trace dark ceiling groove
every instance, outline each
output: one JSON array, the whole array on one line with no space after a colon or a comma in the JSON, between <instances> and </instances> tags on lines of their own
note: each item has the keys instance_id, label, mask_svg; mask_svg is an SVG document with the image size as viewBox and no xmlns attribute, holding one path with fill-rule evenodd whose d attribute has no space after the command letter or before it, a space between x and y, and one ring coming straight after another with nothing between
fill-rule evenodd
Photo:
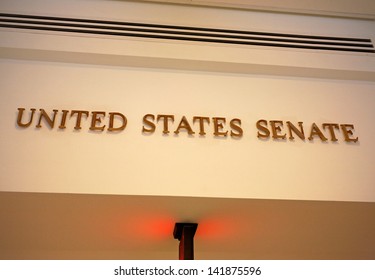
<instances>
[{"instance_id":1,"label":"dark ceiling groove","mask_svg":"<svg viewBox=\"0 0 375 280\"><path fill-rule=\"evenodd\" d=\"M75 33L111 36L132 37L156 39L200 42L257 46L285 48L338 51L355 52L375 53L375 49L370 39L366 38L352 38L325 36L321 36L260 32L249 31L182 26L163 25L157 24L110 21L56 17L43 16L0 13L0 28L6 28L47 31Z\"/></svg>"}]
</instances>

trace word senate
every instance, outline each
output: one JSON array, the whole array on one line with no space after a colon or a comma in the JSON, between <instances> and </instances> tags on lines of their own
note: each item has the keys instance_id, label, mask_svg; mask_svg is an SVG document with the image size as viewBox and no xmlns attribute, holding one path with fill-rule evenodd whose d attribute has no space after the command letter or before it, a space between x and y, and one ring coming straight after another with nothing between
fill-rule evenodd
<instances>
[{"instance_id":1,"label":"word senate","mask_svg":"<svg viewBox=\"0 0 375 280\"><path fill-rule=\"evenodd\" d=\"M29 112L25 113L26 108L18 108L17 123L18 127L25 128L29 127L33 125L37 128L47 127L52 129L58 124L58 129L62 130L67 128L68 122L76 130L82 130L82 122L88 122L90 131L108 131L117 132L125 130L128 122L126 116L118 112L90 111L78 110L58 110L54 109L51 113L47 113L44 109L37 110L33 107ZM243 136L244 132L241 119L236 118L230 119L223 117L217 117L195 116L189 119L184 116L178 118L174 115L160 114L147 114L143 116L143 123L141 131L146 134L151 134L161 130L164 135L185 133L189 135L199 134L201 136L205 136L208 132L216 137L225 137L230 136L234 138L239 138ZM341 132L341 138L347 142L357 142L359 138L354 136L354 124L323 123L319 127L316 123L312 123L307 130L303 122L293 123L289 121L275 120L268 120L261 119L256 122L257 136L260 139L267 139L272 138L276 140L282 140L286 139L293 140L297 137L302 140L308 139L309 140L319 139L322 141L328 141L336 142L339 140L337 135ZM108 115L108 121L104 120Z\"/></svg>"}]
</instances>

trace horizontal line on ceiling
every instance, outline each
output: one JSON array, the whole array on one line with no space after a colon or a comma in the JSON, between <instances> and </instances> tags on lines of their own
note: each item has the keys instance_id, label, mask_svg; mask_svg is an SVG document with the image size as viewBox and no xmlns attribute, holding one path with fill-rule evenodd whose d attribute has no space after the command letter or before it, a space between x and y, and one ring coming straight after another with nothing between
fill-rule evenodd
<instances>
[{"instance_id":1,"label":"horizontal line on ceiling","mask_svg":"<svg viewBox=\"0 0 375 280\"><path fill-rule=\"evenodd\" d=\"M375 53L375 49L370 39L366 38L353 38L291 34L276 33L236 30L181 26L164 25L144 23L110 21L86 19L55 17L43 16L0 13L0 28L6 28L61 32L88 34L111 36L133 37L144 38L168 40L189 41L227 44L248 45L270 47L293 48L336 51Z\"/></svg>"}]
</instances>

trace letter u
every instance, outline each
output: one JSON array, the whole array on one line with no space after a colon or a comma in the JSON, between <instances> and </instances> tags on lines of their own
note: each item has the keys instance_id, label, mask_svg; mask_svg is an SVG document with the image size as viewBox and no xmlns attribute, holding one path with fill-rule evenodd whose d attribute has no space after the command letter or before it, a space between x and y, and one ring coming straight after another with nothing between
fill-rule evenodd
<instances>
[{"instance_id":1,"label":"letter u","mask_svg":"<svg viewBox=\"0 0 375 280\"><path fill-rule=\"evenodd\" d=\"M34 114L36 110L37 109L32 108L31 110L31 114L30 119L28 123L22 123L23 111L24 113L25 108L18 108L18 110L17 125L20 127L29 127L31 124L33 120Z\"/></svg>"}]
</instances>

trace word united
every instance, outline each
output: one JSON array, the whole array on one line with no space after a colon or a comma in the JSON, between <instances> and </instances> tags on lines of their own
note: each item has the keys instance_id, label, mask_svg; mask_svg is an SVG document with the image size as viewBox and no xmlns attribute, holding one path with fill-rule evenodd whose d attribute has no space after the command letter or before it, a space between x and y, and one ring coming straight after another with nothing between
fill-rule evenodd
<instances>
[{"instance_id":1,"label":"word united","mask_svg":"<svg viewBox=\"0 0 375 280\"><path fill-rule=\"evenodd\" d=\"M55 109L48 113L43 109L39 109L31 108L27 113L25 108L18 108L17 121L17 126L21 128L27 128L33 126L37 128L47 127L53 130L58 124L58 129L63 130L70 126L77 130L82 130L82 122L87 122L89 127L88 129L92 131L103 131L120 132L126 129L128 121L124 114L117 112L94 111L74 110L57 110ZM204 136L209 133L216 137L228 137L239 138L244 135L244 131L241 119L237 118L230 119L223 117L194 116L190 118L183 116L178 118L174 115L166 114L147 114L143 116L142 133L151 134L160 131L165 135L185 133L189 135L197 135ZM293 123L289 121L275 120L267 120L261 119L256 122L257 135L258 139L293 140L296 138L303 140L310 140L319 139L324 142L327 141L338 142L340 137L346 142L357 142L359 138L354 135L354 124L325 123L319 124L313 123L308 126L301 122Z\"/></svg>"}]
</instances>

